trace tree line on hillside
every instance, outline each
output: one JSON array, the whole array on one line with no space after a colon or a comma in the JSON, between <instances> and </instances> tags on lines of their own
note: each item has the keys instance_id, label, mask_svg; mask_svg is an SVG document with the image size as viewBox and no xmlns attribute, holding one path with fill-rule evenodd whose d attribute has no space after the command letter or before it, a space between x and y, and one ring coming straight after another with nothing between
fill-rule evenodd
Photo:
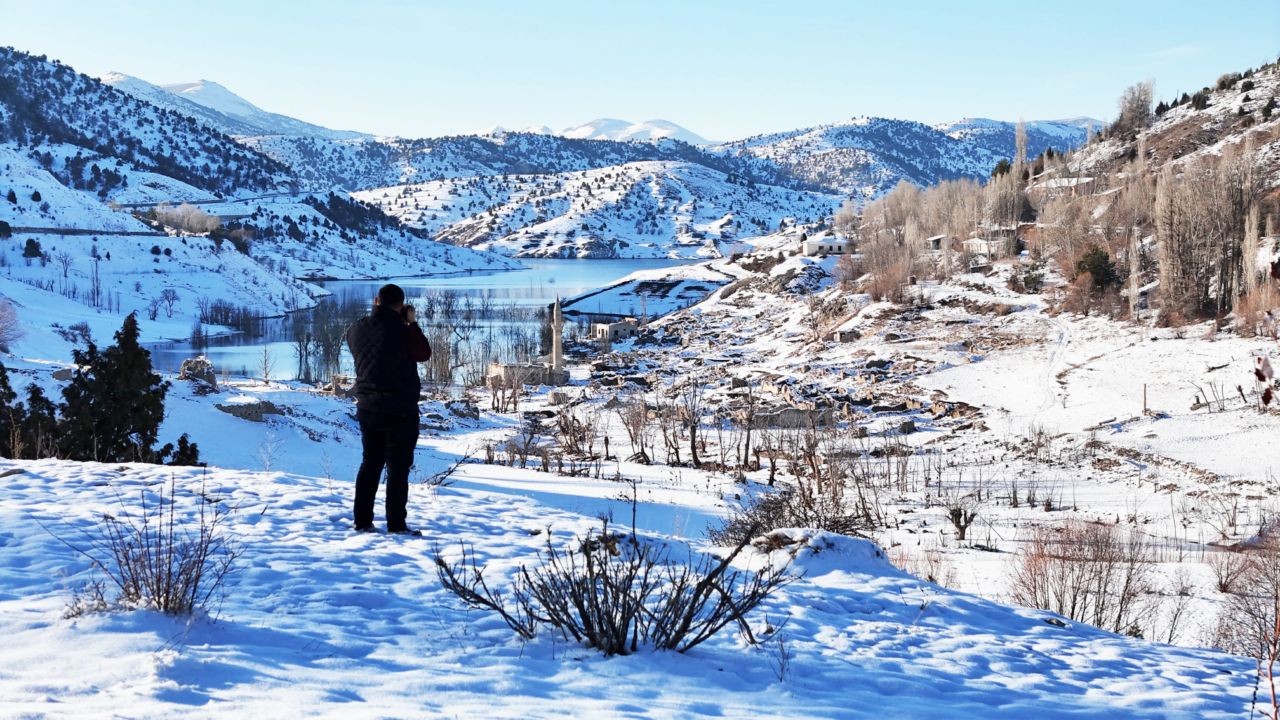
<instances>
[{"instance_id":1,"label":"tree line on hillside","mask_svg":"<svg viewBox=\"0 0 1280 720\"><path fill-rule=\"evenodd\" d=\"M0 46L0 105L8 111L0 113L0 139L31 147L65 142L83 149L87 163L116 157L138 168L153 171L215 193L273 191L291 178L288 168L175 111L158 108L48 59ZM84 179L80 172L81 182L101 188L107 179ZM66 170L73 180L77 175L75 167Z\"/></svg>"},{"instance_id":2,"label":"tree line on hillside","mask_svg":"<svg viewBox=\"0 0 1280 720\"><path fill-rule=\"evenodd\" d=\"M923 189L903 183L861 210L849 203L834 215L834 228L860 251L842 258L837 270L846 284L859 280L873 296L901 300L911 276L942 278L1023 250L1029 251L1030 268L1014 275L1009 285L1016 290L1038 291L1047 260L1054 260L1068 285L1062 299L1064 309L1079 312L1104 311L1113 316L1133 315L1158 296L1160 324L1178 325L1235 313L1236 327L1243 335L1262 331L1280 302L1275 280L1280 268L1268 263L1276 248L1263 247L1263 239L1279 232L1277 199L1266 192L1265 173L1249 123L1235 122L1223 130L1242 134L1239 143L1226 143L1220 153L1202 153L1153 169L1148 128L1156 121L1151 83L1140 83L1123 92L1116 121L1100 135L1117 142L1118 161L1081 163L1081 154L1095 151L1093 147L1066 154L1047 152L1031 160L1025 156L1025 130L1019 124L1017 156L997 166L990 181L954 180ZM1218 83L1231 90L1252 82L1245 74ZM1267 106L1259 96L1240 105L1251 113Z\"/></svg>"}]
</instances>

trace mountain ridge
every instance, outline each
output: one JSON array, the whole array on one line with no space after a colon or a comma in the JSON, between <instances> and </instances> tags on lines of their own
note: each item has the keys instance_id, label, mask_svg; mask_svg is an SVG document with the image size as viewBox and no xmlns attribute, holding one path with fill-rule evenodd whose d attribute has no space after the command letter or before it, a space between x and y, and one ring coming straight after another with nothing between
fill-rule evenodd
<instances>
[{"instance_id":1,"label":"mountain ridge","mask_svg":"<svg viewBox=\"0 0 1280 720\"><path fill-rule=\"evenodd\" d=\"M374 137L367 133L345 130L335 130L260 108L216 82L207 80L185 83L157 85L123 73L111 72L98 78L103 82L158 106L196 117L211 127L234 137L272 135L317 137L332 140L348 140Z\"/></svg>"}]
</instances>

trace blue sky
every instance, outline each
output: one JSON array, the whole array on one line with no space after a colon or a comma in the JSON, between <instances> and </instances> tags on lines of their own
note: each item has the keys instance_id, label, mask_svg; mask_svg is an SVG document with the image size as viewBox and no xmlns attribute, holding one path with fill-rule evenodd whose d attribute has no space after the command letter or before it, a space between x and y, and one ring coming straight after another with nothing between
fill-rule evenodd
<instances>
[{"instance_id":1,"label":"blue sky","mask_svg":"<svg viewBox=\"0 0 1280 720\"><path fill-rule=\"evenodd\" d=\"M557 129L601 117L669 119L712 139L729 139L869 114L935 122L967 116L1038 119L1083 115L1111 119L1120 90L1138 80L1154 79L1158 99L1209 84L1220 74L1274 60L1280 53L1280 3L1276 0L1057 1L885 2L794 0L783 2L669 0L572 2L565 1L359 2L62 0L53 3L0 0L0 44L59 59L92 76L118 70L159 84L214 79L261 107L333 127L412 136L467 132L497 124L509 127L545 124Z\"/></svg>"}]
</instances>

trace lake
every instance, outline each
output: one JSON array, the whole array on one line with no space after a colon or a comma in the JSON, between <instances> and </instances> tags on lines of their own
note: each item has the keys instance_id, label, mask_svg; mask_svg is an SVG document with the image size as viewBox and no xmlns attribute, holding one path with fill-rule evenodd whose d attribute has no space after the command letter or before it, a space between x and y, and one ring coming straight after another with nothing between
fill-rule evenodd
<instances>
[{"instance_id":1,"label":"lake","mask_svg":"<svg viewBox=\"0 0 1280 720\"><path fill-rule=\"evenodd\" d=\"M525 361L538 354L543 311L556 297L567 298L610 284L635 271L680 265L689 260L649 259L599 260L521 259L524 269L492 273L471 273L391 280L405 289L407 300L413 304L438 356L441 346L452 351L452 363L459 365L448 382L469 382L492 360ZM341 336L347 324L369 310L375 293L387 280L368 281L328 281L321 284L332 293L315 308L280 318L264 318L250 331L214 337L148 344L154 366L162 372L176 372L183 360L203 354L213 363L218 374L262 378L265 363L271 380L325 380L331 372L351 373L351 360ZM434 371L429 367L427 376L449 373L441 357ZM578 330L566 318L567 336ZM301 363L300 354L309 358Z\"/></svg>"}]
</instances>

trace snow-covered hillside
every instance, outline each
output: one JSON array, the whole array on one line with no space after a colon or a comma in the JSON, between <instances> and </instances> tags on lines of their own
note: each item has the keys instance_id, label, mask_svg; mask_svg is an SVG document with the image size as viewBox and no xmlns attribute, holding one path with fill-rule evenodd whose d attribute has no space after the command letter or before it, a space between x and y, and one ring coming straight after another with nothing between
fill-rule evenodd
<instances>
[{"instance_id":1,"label":"snow-covered hillside","mask_svg":"<svg viewBox=\"0 0 1280 720\"><path fill-rule=\"evenodd\" d=\"M290 193L297 182L285 167L173 108L153 105L79 74L59 64L7 49L0 49L5 74L0 78L0 219L15 237L16 251L29 256L6 264L3 275L64 294L98 312L120 315L148 305L166 288L179 291L188 307L168 310L185 321L184 335L196 318L195 297L218 298L268 314L310 305L323 291L298 283L297 278L368 278L511 268L513 263L501 257L435 243L375 209L352 202L344 195ZM195 225L168 219L163 208L190 202ZM90 301L86 295L92 266L104 276L100 294ZM25 318L34 333L49 331L48 324L33 316ZM15 290L4 295L24 307L31 300ZM126 78L116 78L136 91L141 85ZM110 302L102 293L119 293ZM171 95L178 105L189 101Z\"/></svg>"},{"instance_id":2,"label":"snow-covered hillside","mask_svg":"<svg viewBox=\"0 0 1280 720\"><path fill-rule=\"evenodd\" d=\"M1073 118L1064 120L1030 121L1025 123L1027 145L1026 150L1028 160L1051 148L1059 153L1083 145L1090 131L1097 131L1106 126L1104 122L1088 118ZM980 118L966 118L932 126L953 138L966 141L971 145L985 149L997 158L1012 159L1016 153L1016 123Z\"/></svg>"},{"instance_id":3,"label":"snow-covered hillside","mask_svg":"<svg viewBox=\"0 0 1280 720\"><path fill-rule=\"evenodd\" d=\"M141 170L158 173L206 191L225 194L250 195L287 188L292 178L287 168L184 115L148 103L85 76L60 63L0 47L0 142L15 142L27 147L56 143L78 146L89 158L114 157Z\"/></svg>"},{"instance_id":4,"label":"snow-covered hillside","mask_svg":"<svg viewBox=\"0 0 1280 720\"><path fill-rule=\"evenodd\" d=\"M278 136L242 139L246 144L294 169L306 186L326 189L337 186L350 190L363 190L413 182L470 177L515 174L552 174L588 170L644 161L665 161L695 163L728 174L738 175L758 183L798 186L790 177L768 162L720 155L673 139L654 142L623 142L573 139L538 133L504 132L486 136L469 135L419 139L383 138L377 140L329 141L315 138Z\"/></svg>"},{"instance_id":5,"label":"snow-covered hillside","mask_svg":"<svg viewBox=\"0 0 1280 720\"><path fill-rule=\"evenodd\" d=\"M199 207L206 212L228 218L224 232L247 231L253 256L267 261L274 271L289 277L316 279L368 279L511 269L519 265L501 256L432 241L376 211L349 201L344 195L330 194L275 198L265 201L246 201L203 204Z\"/></svg>"},{"instance_id":6,"label":"snow-covered hillside","mask_svg":"<svg viewBox=\"0 0 1280 720\"><path fill-rule=\"evenodd\" d=\"M1280 61L1260 67L1246 77L1239 73L1229 73L1213 86L1175 96L1173 105L1155 117L1152 125L1141 133L1147 168L1156 172L1168 163L1182 165L1206 155L1220 155L1225 146L1241 148L1250 143L1254 148L1264 182L1271 188L1280 187ZM1084 176L1115 168L1137 154L1137 138L1112 134L1084 148L1071 159L1069 171Z\"/></svg>"},{"instance_id":7,"label":"snow-covered hillside","mask_svg":"<svg viewBox=\"0 0 1280 720\"><path fill-rule=\"evenodd\" d=\"M110 209L96 194L70 188L63 184L49 170L55 170L53 161L48 170L36 159L13 143L0 143L0 219L15 228L85 229L118 232L146 232L150 230L126 212ZM66 146L48 146L51 158L53 149L65 150ZM10 191L15 195L11 202L4 198ZM59 157L64 161L68 156L66 152L60 152Z\"/></svg>"},{"instance_id":8,"label":"snow-covered hillside","mask_svg":"<svg viewBox=\"0 0 1280 720\"><path fill-rule=\"evenodd\" d=\"M383 188L356 193L357 198L376 205L411 226L423 228L438 240L525 257L716 257L739 238L765 234L787 219L811 223L829 215L839 203L839 197L750 183L693 163L640 162L593 170L546 175L514 175L465 178Z\"/></svg>"},{"instance_id":9,"label":"snow-covered hillside","mask_svg":"<svg viewBox=\"0 0 1280 720\"><path fill-rule=\"evenodd\" d=\"M872 199L904 180L924 187L944 180L965 177L986 179L999 159L1014 157L1013 124L994 121L961 121L950 126L932 127L917 122L871 117L861 117L837 123L781 133L768 134L715 146L714 150L738 157L751 157L768 160L802 182L835 190L858 199ZM1037 142L1063 151L1083 143L1085 133L1067 125L1044 124L1044 131L1036 130Z\"/></svg>"},{"instance_id":10,"label":"snow-covered hillside","mask_svg":"<svg viewBox=\"0 0 1280 720\"><path fill-rule=\"evenodd\" d=\"M675 123L660 119L638 122L608 118L600 118L584 124L564 129L559 134L565 137L579 139L599 139L621 141L651 141L665 139L674 139L694 145L708 145L712 142Z\"/></svg>"}]
</instances>

